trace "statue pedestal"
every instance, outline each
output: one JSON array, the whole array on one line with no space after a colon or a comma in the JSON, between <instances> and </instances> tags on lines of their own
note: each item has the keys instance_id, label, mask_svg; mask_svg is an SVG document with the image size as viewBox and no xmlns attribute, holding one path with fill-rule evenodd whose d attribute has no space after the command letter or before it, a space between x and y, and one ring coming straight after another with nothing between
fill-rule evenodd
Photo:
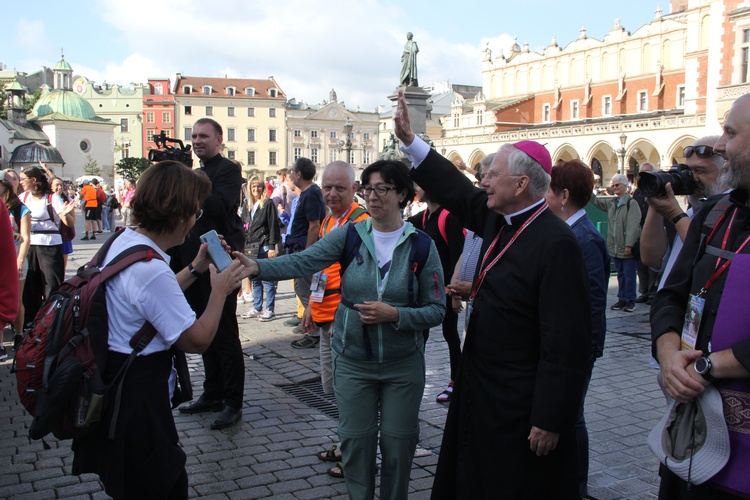
<instances>
[{"instance_id":1,"label":"statue pedestal","mask_svg":"<svg viewBox=\"0 0 750 500\"><path fill-rule=\"evenodd\" d=\"M431 96L421 87L405 86L398 89L403 89L408 106L409 117L411 122L411 128L414 134L426 134L426 125L427 101ZM398 90L388 98L393 102L393 112L394 116L397 109Z\"/></svg>"}]
</instances>

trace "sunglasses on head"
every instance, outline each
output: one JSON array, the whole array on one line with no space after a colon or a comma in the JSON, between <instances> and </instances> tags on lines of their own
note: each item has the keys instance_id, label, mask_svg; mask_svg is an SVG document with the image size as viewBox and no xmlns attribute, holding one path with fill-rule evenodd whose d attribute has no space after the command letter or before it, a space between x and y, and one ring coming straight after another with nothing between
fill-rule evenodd
<instances>
[{"instance_id":1,"label":"sunglasses on head","mask_svg":"<svg viewBox=\"0 0 750 500\"><path fill-rule=\"evenodd\" d=\"M705 145L699 146L689 146L684 148L684 157L687 158L691 157L694 153L701 158L709 158L715 154L713 147Z\"/></svg>"}]
</instances>

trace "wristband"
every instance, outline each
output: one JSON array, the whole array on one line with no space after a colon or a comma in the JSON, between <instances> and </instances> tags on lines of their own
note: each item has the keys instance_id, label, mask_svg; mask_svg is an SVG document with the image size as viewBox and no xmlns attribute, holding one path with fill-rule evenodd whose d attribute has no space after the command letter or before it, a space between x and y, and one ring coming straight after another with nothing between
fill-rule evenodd
<instances>
[{"instance_id":1,"label":"wristband","mask_svg":"<svg viewBox=\"0 0 750 500\"><path fill-rule=\"evenodd\" d=\"M200 276L200 273L193 267L192 262L190 262L187 267L189 272L194 276L196 277L196 278Z\"/></svg>"},{"instance_id":2,"label":"wristband","mask_svg":"<svg viewBox=\"0 0 750 500\"><path fill-rule=\"evenodd\" d=\"M683 212L678 215L674 217L671 219L671 223L675 225L682 219L687 217L689 216L685 213Z\"/></svg>"}]
</instances>

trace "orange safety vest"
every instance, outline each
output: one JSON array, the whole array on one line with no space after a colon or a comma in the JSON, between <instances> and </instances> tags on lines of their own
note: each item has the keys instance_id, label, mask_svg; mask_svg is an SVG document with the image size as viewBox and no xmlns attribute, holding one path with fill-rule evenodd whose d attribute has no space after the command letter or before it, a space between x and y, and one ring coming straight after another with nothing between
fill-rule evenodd
<instances>
[{"instance_id":1,"label":"orange safety vest","mask_svg":"<svg viewBox=\"0 0 750 500\"><path fill-rule=\"evenodd\" d=\"M334 321L335 312L341 299L341 288L340 265L338 261L321 271L328 275L324 297L322 302L309 301L313 320L317 323L322 323ZM321 223L319 231L319 238L323 237L335 228L336 223L340 221L339 226L342 226L349 222L357 222L371 217L367 211L356 210L361 207L364 210L355 200L346 213L339 218L334 218L330 214L325 217Z\"/></svg>"}]
</instances>

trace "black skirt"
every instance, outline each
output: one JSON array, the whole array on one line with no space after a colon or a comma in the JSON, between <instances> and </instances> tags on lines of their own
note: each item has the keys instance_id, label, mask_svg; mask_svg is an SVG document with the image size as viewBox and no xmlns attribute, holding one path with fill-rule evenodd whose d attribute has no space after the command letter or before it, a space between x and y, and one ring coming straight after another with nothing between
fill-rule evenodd
<instances>
[{"instance_id":1,"label":"black skirt","mask_svg":"<svg viewBox=\"0 0 750 500\"><path fill-rule=\"evenodd\" d=\"M187 475L185 470L186 456L178 443L178 437L170 406L168 382L172 364L172 355L168 350L149 355L137 357L124 377L121 402L114 440L109 440L108 434L114 403L114 390L103 422L95 431L84 437L73 440L74 459L72 468L73 474L96 473L104 485L106 493L115 498L187 498ZM123 354L110 352L104 377L105 382L111 380L129 356Z\"/></svg>"}]
</instances>

